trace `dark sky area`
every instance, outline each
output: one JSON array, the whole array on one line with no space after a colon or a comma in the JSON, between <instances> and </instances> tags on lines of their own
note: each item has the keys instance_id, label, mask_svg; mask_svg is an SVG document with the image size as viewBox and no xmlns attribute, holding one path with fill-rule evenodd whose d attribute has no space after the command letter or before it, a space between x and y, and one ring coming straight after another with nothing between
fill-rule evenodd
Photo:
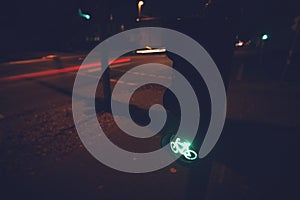
<instances>
[{"instance_id":1,"label":"dark sky area","mask_svg":"<svg viewBox=\"0 0 300 200\"><path fill-rule=\"evenodd\" d=\"M2 36L0 42L8 46L15 41L20 42L28 40L44 40L44 37L62 38L62 40L79 31L84 25L82 21L78 16L78 8L82 8L83 12L89 12L92 16L91 23L99 23L100 20L111 13L119 20L134 19L137 15L137 0L115 0L111 1L105 0L41 0L28 0L26 1L20 0L1 1L1 16L0 20ZM241 6L242 12L240 33L246 37L250 37L256 32L264 30L267 31L277 31L289 29L293 21L293 17L300 14L300 0L241 0ZM143 12L150 16L172 16L170 17L193 15L199 11L206 0L182 0L178 1L164 0L145 0L143 7ZM28 45L25 41L23 45Z\"/></svg>"}]
</instances>

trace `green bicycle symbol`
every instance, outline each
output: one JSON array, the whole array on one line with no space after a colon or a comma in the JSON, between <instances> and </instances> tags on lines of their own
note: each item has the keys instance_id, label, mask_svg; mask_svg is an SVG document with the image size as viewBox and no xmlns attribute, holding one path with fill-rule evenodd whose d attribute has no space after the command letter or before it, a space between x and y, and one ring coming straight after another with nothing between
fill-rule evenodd
<instances>
[{"instance_id":1,"label":"green bicycle symbol","mask_svg":"<svg viewBox=\"0 0 300 200\"><path fill-rule=\"evenodd\" d=\"M197 153L194 151L190 149L191 143L183 141L182 142L180 138L176 138L175 142L173 141L170 142L170 147L172 151L176 154L178 153L184 156L186 159L191 160L195 160L197 157Z\"/></svg>"}]
</instances>

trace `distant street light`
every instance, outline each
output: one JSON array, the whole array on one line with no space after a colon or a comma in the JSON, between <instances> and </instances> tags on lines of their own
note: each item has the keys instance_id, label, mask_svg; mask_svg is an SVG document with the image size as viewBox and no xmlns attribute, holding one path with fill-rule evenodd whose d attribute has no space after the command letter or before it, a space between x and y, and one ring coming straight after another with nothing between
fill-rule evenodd
<instances>
[{"instance_id":1,"label":"distant street light","mask_svg":"<svg viewBox=\"0 0 300 200\"><path fill-rule=\"evenodd\" d=\"M82 15L85 19L89 20L90 19L90 15L88 14L84 14Z\"/></svg>"},{"instance_id":2,"label":"distant street light","mask_svg":"<svg viewBox=\"0 0 300 200\"><path fill-rule=\"evenodd\" d=\"M143 4L144 6L144 2L143 1L139 1L138 4L138 17L141 17L141 8Z\"/></svg>"},{"instance_id":3,"label":"distant street light","mask_svg":"<svg viewBox=\"0 0 300 200\"><path fill-rule=\"evenodd\" d=\"M266 40L270 37L266 34L265 34L262 36L262 40Z\"/></svg>"},{"instance_id":4,"label":"distant street light","mask_svg":"<svg viewBox=\"0 0 300 200\"><path fill-rule=\"evenodd\" d=\"M80 16L86 19L86 20L90 20L91 16L89 14L83 13L82 12L82 11L79 7L78 12L79 16Z\"/></svg>"}]
</instances>

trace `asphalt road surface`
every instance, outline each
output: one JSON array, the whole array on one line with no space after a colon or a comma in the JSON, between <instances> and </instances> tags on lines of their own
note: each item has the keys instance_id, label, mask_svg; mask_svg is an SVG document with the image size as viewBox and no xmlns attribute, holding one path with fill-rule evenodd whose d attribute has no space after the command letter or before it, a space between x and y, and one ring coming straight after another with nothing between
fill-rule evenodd
<instances>
[{"instance_id":1,"label":"asphalt road surface","mask_svg":"<svg viewBox=\"0 0 300 200\"><path fill-rule=\"evenodd\" d=\"M79 138L75 129L72 115L71 100L74 81L78 68L86 55L73 54L69 55L47 56L37 59L9 62L0 64L0 165L1 199L122 199L258 199L293 199L297 193L298 158L300 91L298 87L271 82L250 82L232 81L228 95L228 118L221 138L209 159L190 164L178 161L158 171L144 174L132 174L120 172L101 164L86 150ZM162 139L170 130L159 134L146 141L134 140L124 136L115 124L110 114L99 111L98 119L106 134L117 145L139 151L145 152L160 148ZM156 55L130 56L120 58L118 62L111 64L111 82L112 88L122 74L133 67L148 62L157 62L171 66L172 62L163 54ZM164 89L157 86L148 86L140 89L133 97L131 103L143 119L144 110L154 103L161 103ZM153 74L136 73L137 79L150 75L154 78L163 78L169 80L169 76L153 70ZM82 75L93 77L95 72L100 68L99 64L87 65L87 73ZM97 96L101 100L103 94L100 86Z\"/></svg>"}]
</instances>

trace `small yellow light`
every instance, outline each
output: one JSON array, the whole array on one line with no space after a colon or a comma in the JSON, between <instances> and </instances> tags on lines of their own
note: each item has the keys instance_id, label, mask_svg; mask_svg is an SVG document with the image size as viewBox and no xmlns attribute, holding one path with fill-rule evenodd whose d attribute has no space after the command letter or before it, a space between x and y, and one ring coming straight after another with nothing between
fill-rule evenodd
<instances>
[{"instance_id":1,"label":"small yellow light","mask_svg":"<svg viewBox=\"0 0 300 200\"><path fill-rule=\"evenodd\" d=\"M138 4L138 6L140 6L144 5L144 2L143 1L139 1Z\"/></svg>"}]
</instances>

